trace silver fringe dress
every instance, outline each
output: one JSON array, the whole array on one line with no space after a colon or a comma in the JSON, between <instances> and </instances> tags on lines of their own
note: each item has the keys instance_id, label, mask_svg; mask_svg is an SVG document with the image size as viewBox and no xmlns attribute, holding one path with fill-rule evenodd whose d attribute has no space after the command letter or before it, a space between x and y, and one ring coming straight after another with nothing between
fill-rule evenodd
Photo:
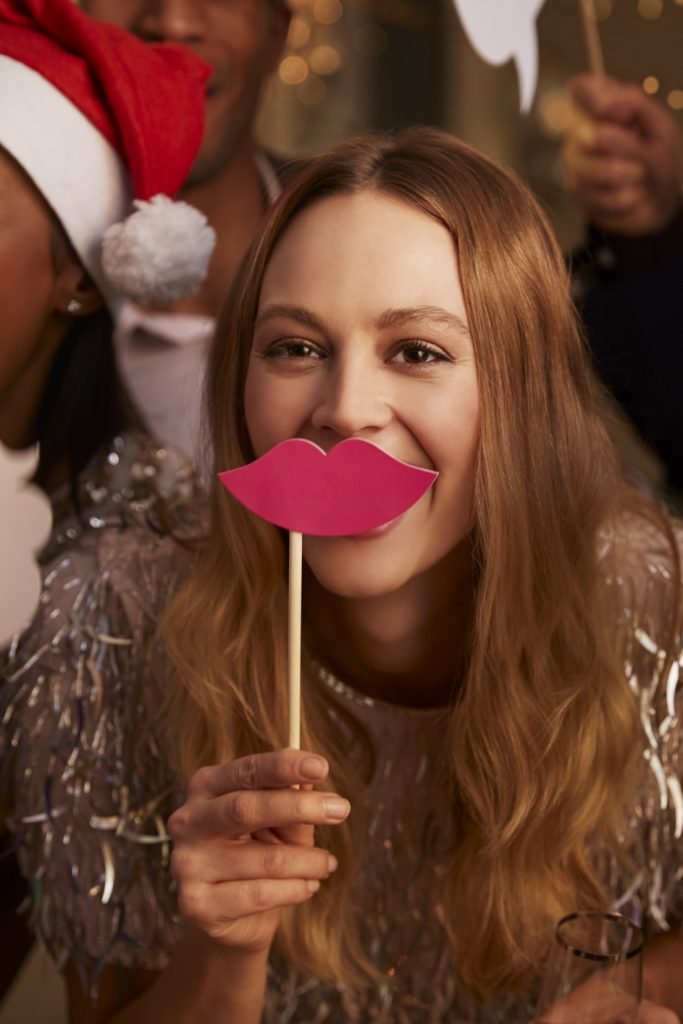
<instances>
[{"instance_id":1,"label":"silver fringe dress","mask_svg":"<svg viewBox=\"0 0 683 1024\"><path fill-rule=\"evenodd\" d=\"M183 797L154 734L154 707L161 695L149 693L145 664L162 608L188 566L188 554L165 532L163 508L192 531L201 499L188 467L168 466L171 456L137 437L118 440L82 484L80 517L73 517L66 504L44 557L44 592L36 620L6 653L2 694L2 760L14 803L13 827L22 868L32 887L34 925L59 964L72 958L95 988L99 970L108 963L130 968L163 969L180 932L164 821ZM361 996L305 976L273 955L263 1024L450 1024L457 1021L526 1022L533 1017L533 993L477 1008L458 987L445 938L440 892L452 834L444 790L434 783L434 766L443 733L443 711L408 709L364 697L321 669L316 683L327 691L330 714L343 729L350 716L361 727L374 749L374 774L365 795L367 838L354 898L366 947L387 981ZM653 686L662 660L662 625L673 595L672 574L665 545L654 529L630 526L630 554L615 585L621 595L625 666L643 725L643 782L624 840L634 852L634 876L623 879L606 855L603 868L614 905L642 915L656 931L683 917L683 825L680 658L661 686ZM173 480L162 504L158 500L165 473Z\"/></svg>"}]
</instances>

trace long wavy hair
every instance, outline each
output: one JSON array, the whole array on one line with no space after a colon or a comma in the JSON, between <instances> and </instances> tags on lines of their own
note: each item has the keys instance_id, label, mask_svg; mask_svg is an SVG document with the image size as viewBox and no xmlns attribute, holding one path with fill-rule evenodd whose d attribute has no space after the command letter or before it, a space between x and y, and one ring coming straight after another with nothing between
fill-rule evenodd
<instances>
[{"instance_id":1,"label":"long wavy hair","mask_svg":"<svg viewBox=\"0 0 683 1024\"><path fill-rule=\"evenodd\" d=\"M595 384L569 296L566 267L545 217L528 191L514 176L452 137L430 129L411 129L395 135L373 135L346 143L315 160L282 200L249 252L219 323L208 370L208 414L216 471L239 466L254 458L244 418L244 383L263 276L274 247L298 212L327 197L368 190L402 200L445 225L453 237L477 366L481 411L481 432L474 495L472 544L476 563L475 619L466 677L449 714L448 770L458 837L447 880L447 924L458 973L471 992L481 998L522 987L541 956L553 922L570 909L605 906L606 897L587 852L595 840L616 851L627 803L633 799L640 747L638 719L621 663L609 557L598 558L599 534L638 502L625 488L594 403ZM192 575L168 611L164 630L176 673L168 707L179 771L187 778L197 767L284 745L286 738L286 589L283 540L276 529L250 515L214 486L211 496L210 534ZM356 983L373 975L356 936L352 915L340 916L354 875L352 821L321 836L342 866L310 902L284 915L278 940L290 960L319 977ZM363 771L348 762L327 719L319 686L307 676L302 745L328 756L338 790L352 796L364 785Z\"/></svg>"}]
</instances>

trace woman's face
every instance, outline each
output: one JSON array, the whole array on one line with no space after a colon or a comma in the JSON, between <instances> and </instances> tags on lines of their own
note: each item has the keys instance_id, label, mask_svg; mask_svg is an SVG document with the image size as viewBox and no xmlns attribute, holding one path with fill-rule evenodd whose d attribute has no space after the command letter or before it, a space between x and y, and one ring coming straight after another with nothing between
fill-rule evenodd
<instances>
[{"instance_id":1,"label":"woman's face","mask_svg":"<svg viewBox=\"0 0 683 1024\"><path fill-rule=\"evenodd\" d=\"M52 253L53 225L48 209L37 191L33 188L13 161L0 149L0 398L23 377L37 358L46 321L54 307L57 278Z\"/></svg>"},{"instance_id":2,"label":"woman's face","mask_svg":"<svg viewBox=\"0 0 683 1024\"><path fill-rule=\"evenodd\" d=\"M257 457L287 438L304 437L328 450L347 437L371 440L389 453L412 464L437 470L440 475L432 489L414 506L390 525L350 538L306 537L304 551L308 566L325 588L344 597L368 597L391 593L436 565L464 539L470 528L474 472L479 436L479 400L475 365L452 237L444 226L412 205L371 191L321 200L295 217L275 249L264 277L245 389L247 426Z\"/></svg>"}]
</instances>

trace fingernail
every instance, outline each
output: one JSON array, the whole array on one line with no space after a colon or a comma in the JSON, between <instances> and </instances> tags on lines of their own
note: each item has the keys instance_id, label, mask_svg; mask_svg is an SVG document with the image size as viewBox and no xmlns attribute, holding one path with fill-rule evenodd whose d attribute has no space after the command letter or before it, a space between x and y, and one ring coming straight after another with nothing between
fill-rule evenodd
<instances>
[{"instance_id":1,"label":"fingernail","mask_svg":"<svg viewBox=\"0 0 683 1024\"><path fill-rule=\"evenodd\" d=\"M338 862L336 857L332 854L328 854L328 873L331 874L336 870L338 866Z\"/></svg>"},{"instance_id":2,"label":"fingernail","mask_svg":"<svg viewBox=\"0 0 683 1024\"><path fill-rule=\"evenodd\" d=\"M308 880L307 885L308 891L312 893L317 891L320 887L320 881L316 880Z\"/></svg>"},{"instance_id":3,"label":"fingernail","mask_svg":"<svg viewBox=\"0 0 683 1024\"><path fill-rule=\"evenodd\" d=\"M340 821L344 819L348 816L350 809L350 805L348 801L340 797L327 797L324 801L324 808L326 816L330 819Z\"/></svg>"},{"instance_id":4,"label":"fingernail","mask_svg":"<svg viewBox=\"0 0 683 1024\"><path fill-rule=\"evenodd\" d=\"M323 758L317 757L307 757L302 759L298 766L301 776L313 780L321 780L327 775L328 769L327 763Z\"/></svg>"},{"instance_id":5,"label":"fingernail","mask_svg":"<svg viewBox=\"0 0 683 1024\"><path fill-rule=\"evenodd\" d=\"M591 123L584 121L577 127L577 135L580 141L585 145L590 145L594 143L596 136L596 132L595 128Z\"/></svg>"}]
</instances>

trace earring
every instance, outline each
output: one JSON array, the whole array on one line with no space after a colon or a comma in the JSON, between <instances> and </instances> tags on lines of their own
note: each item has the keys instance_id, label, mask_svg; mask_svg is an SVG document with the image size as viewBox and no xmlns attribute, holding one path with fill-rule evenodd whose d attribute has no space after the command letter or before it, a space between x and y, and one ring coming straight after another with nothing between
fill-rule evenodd
<instances>
[{"instance_id":1,"label":"earring","mask_svg":"<svg viewBox=\"0 0 683 1024\"><path fill-rule=\"evenodd\" d=\"M78 299L72 298L67 305L67 312L71 314L75 314L80 312L82 308L82 304Z\"/></svg>"}]
</instances>

